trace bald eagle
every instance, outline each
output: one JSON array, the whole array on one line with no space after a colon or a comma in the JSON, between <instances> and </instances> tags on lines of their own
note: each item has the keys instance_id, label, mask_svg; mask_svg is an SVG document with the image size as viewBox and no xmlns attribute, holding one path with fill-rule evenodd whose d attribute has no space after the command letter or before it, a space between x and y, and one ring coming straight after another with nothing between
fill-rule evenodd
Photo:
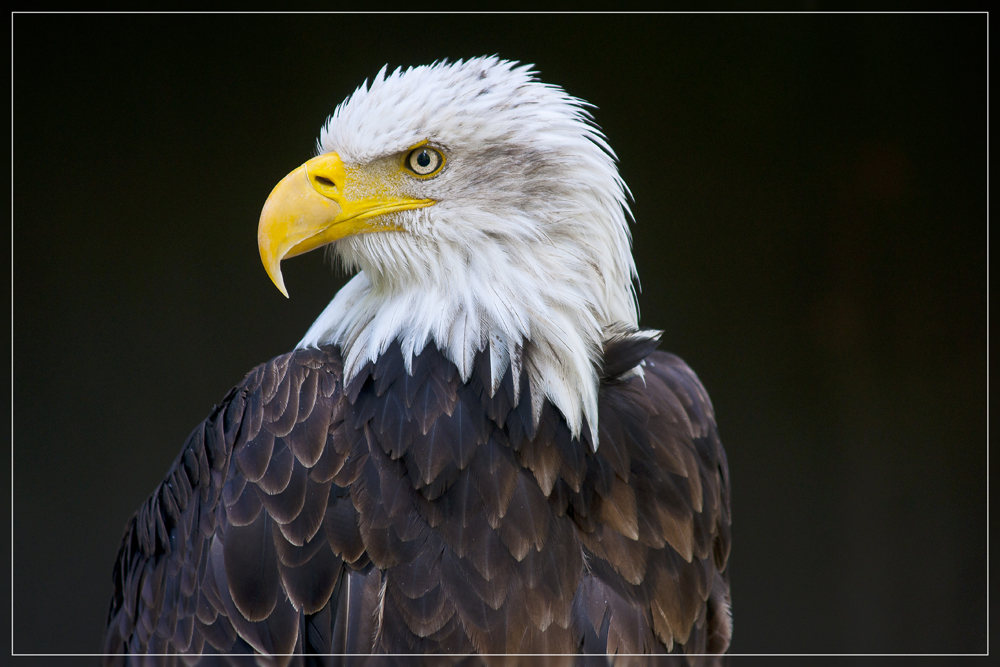
<instances>
[{"instance_id":1,"label":"bald eagle","mask_svg":"<svg viewBox=\"0 0 1000 667\"><path fill-rule=\"evenodd\" d=\"M257 235L264 268L285 295L280 260L325 246L353 275L292 351L253 369L192 432L162 483L128 523L117 559L104 651L120 654L269 654L274 655L368 653L722 653L730 645L731 623L727 562L730 546L729 477L711 403L696 375L678 357L656 350L661 332L639 328L626 194L612 151L581 100L537 79L529 67L491 57L379 73L338 106L321 131L317 154L278 183L263 207Z\"/></svg>"}]
</instances>

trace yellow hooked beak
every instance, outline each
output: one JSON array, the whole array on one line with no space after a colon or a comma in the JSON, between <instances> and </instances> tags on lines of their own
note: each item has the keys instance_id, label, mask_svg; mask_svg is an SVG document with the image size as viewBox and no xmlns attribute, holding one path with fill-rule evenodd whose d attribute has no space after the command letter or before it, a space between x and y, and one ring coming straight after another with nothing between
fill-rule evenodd
<instances>
[{"instance_id":1,"label":"yellow hooked beak","mask_svg":"<svg viewBox=\"0 0 1000 667\"><path fill-rule=\"evenodd\" d=\"M341 159L336 153L328 153L312 159L290 173L276 185L263 207L258 228L258 245L264 268L275 285L287 297L280 266L282 258L296 256L351 235L379 231L403 231L382 215L393 212L433 205L435 200L378 195L350 197L351 192L365 193L387 189L362 182L366 175L363 171L354 172L349 176Z\"/></svg>"}]
</instances>

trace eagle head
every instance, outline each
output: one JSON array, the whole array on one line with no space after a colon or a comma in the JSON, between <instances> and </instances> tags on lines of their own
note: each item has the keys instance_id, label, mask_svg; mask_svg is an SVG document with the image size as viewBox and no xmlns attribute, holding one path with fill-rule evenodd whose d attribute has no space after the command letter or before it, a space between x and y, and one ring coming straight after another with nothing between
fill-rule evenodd
<instances>
[{"instance_id":1,"label":"eagle head","mask_svg":"<svg viewBox=\"0 0 1000 667\"><path fill-rule=\"evenodd\" d=\"M339 105L321 130L317 156L293 171L274 188L262 211L258 232L262 262L275 284L287 296L280 269L281 260L328 244L339 263L355 274L311 327L299 346L338 345L345 354L345 381L398 340L406 360L433 343L456 365L464 382L469 379L476 354L488 350L493 393L509 369L516 380L528 374L530 397L536 421L546 398L562 412L576 438L586 425L596 448L598 371L604 340L638 328L625 186L617 171L614 155L582 101L536 79L530 66L488 57L385 72L384 68Z\"/></svg>"}]
</instances>

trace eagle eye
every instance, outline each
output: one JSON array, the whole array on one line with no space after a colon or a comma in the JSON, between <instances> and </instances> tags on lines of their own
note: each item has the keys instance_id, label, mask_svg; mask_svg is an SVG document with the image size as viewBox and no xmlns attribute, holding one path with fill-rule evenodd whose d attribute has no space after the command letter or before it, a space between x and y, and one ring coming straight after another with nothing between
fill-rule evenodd
<instances>
[{"instance_id":1,"label":"eagle eye","mask_svg":"<svg viewBox=\"0 0 1000 667\"><path fill-rule=\"evenodd\" d=\"M437 174L441 169L445 162L444 155L439 151L431 147L425 145L416 148L409 152L404 161L405 167L414 174L420 177L429 177Z\"/></svg>"}]
</instances>

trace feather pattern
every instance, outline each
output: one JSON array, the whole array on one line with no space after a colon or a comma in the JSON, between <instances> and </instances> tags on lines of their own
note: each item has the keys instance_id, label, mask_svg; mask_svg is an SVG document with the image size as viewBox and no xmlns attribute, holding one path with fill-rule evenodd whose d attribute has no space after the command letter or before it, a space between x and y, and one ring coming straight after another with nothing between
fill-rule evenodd
<instances>
[{"instance_id":1,"label":"feather pattern","mask_svg":"<svg viewBox=\"0 0 1000 667\"><path fill-rule=\"evenodd\" d=\"M452 361L432 346L415 354L413 368L425 368L418 377L408 373L398 344L385 352L396 357L371 366L353 396L342 386L342 352L335 346L289 353L250 373L191 435L166 479L128 524L114 573L115 586L105 646L109 653L184 652L206 647L219 652L356 652L687 652L724 651L731 633L727 569L729 545L728 470L709 401L695 375L675 356L653 351L644 358L644 376L606 377L600 386L601 423L613 425L598 452L570 434L564 416L548 404L533 438L524 435L517 451L510 436L531 404L518 403L501 419L488 394L450 381L458 375ZM302 428L315 432L312 415L326 415L324 444L310 468L277 438L264 474L254 481L246 476L239 452L254 445L240 436L262 410L281 422L285 414L263 398L265 389L300 419L282 439ZM406 406L408 396L419 396L427 383L435 405L421 415ZM396 446L399 430L417 432L413 447L400 451ZM271 466L283 466L284 488L274 494ZM407 463L445 457L447 466L415 463L420 474L414 478ZM427 413L437 415L423 435L421 420ZM476 368L490 369L489 352L484 351Z\"/></svg>"}]
</instances>

